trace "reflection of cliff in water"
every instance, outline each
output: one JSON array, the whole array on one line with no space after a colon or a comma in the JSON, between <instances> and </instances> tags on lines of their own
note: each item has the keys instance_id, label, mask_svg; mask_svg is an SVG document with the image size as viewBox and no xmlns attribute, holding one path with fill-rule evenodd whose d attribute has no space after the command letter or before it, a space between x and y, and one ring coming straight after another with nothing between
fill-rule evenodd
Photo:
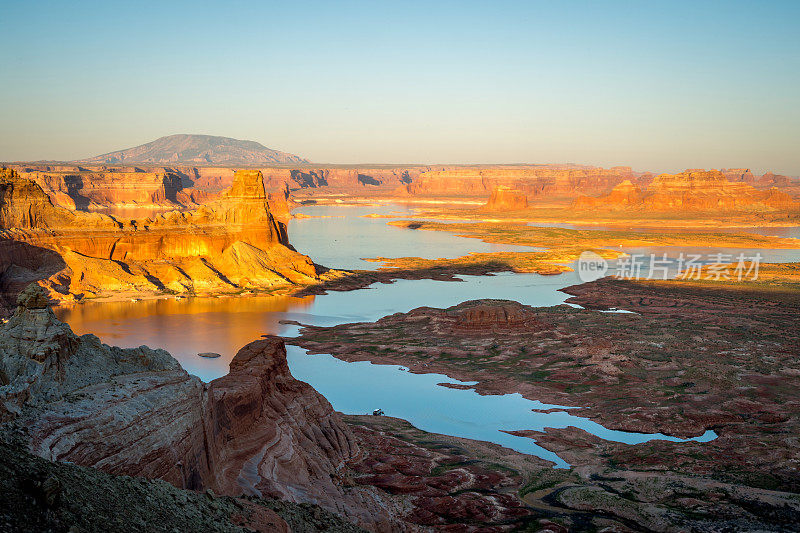
<instances>
[{"instance_id":1,"label":"reflection of cliff in water","mask_svg":"<svg viewBox=\"0 0 800 533\"><path fill-rule=\"evenodd\" d=\"M285 319L303 319L303 313L313 304L315 297L298 298L287 296L253 296L249 297L193 297L178 299L168 298L152 300L115 302L91 302L54 309L58 318L70 325L76 334L92 333L101 338L103 342L123 347L137 347L143 344L153 348L162 348L170 352L186 370L206 381L227 373L229 363L238 349L264 334L279 334L285 329L278 321ZM216 359L206 359L196 355L201 352L216 352L223 356Z\"/></svg>"}]
</instances>

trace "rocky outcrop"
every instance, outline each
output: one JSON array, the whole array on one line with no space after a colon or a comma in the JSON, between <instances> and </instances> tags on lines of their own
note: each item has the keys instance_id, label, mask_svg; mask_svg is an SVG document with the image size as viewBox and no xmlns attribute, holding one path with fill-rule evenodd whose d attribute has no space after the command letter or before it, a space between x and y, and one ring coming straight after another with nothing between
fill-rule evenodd
<instances>
[{"instance_id":1,"label":"rocky outcrop","mask_svg":"<svg viewBox=\"0 0 800 533\"><path fill-rule=\"evenodd\" d=\"M242 348L231 362L229 374L208 384L205 420L210 456L215 458L213 468L216 487L223 493L240 493L278 497L292 501L313 501L317 503L336 500L341 488L334 483L335 477L349 459L357 455L358 448L351 434L327 401L309 385L295 380L289 372L283 340L270 338L254 342Z\"/></svg>"},{"instance_id":2,"label":"rocky outcrop","mask_svg":"<svg viewBox=\"0 0 800 533\"><path fill-rule=\"evenodd\" d=\"M38 184L20 177L14 170L3 170L0 176L0 292L7 305L26 282L37 280L49 289L52 298L59 300L78 300L89 297L127 296L136 297L171 293L186 294L235 293L244 290L273 290L293 285L313 282L318 276L311 260L290 248L285 225L271 215L260 171L238 171L230 188L217 199L190 211L172 211L143 220L122 220L101 214L72 211L55 206Z\"/></svg>"},{"instance_id":3,"label":"rocky outcrop","mask_svg":"<svg viewBox=\"0 0 800 533\"><path fill-rule=\"evenodd\" d=\"M166 351L146 348L122 349L105 345L92 335L75 336L67 325L59 322L47 305L47 295L33 284L20 295L16 312L0 329L0 421L25 428L30 452L46 459L94 467L109 473L162 479L180 488L207 489L230 496L276 497L292 502L315 503L375 527L388 529L392 519L370 488L348 489L339 477L347 462L360 454L351 431L327 401L308 384L294 380L289 371L283 341L272 336L246 345L232 359L228 375L206 384L186 373Z\"/></svg>"},{"instance_id":4,"label":"rocky outcrop","mask_svg":"<svg viewBox=\"0 0 800 533\"><path fill-rule=\"evenodd\" d=\"M614 188L607 196L597 198L586 196L577 198L573 203L573 206L580 209L584 209L596 207L608 207L614 209L623 208L640 204L642 200L642 192L640 188L629 180L625 180Z\"/></svg>"},{"instance_id":5,"label":"rocky outcrop","mask_svg":"<svg viewBox=\"0 0 800 533\"><path fill-rule=\"evenodd\" d=\"M519 210L528 208L528 203L527 196L521 191L502 186L498 186L493 189L488 202L482 207L486 210L493 210L508 211Z\"/></svg>"},{"instance_id":6,"label":"rocky outcrop","mask_svg":"<svg viewBox=\"0 0 800 533\"><path fill-rule=\"evenodd\" d=\"M754 185L757 180L749 168L731 168L729 169L722 169L721 171L728 180L734 182L742 182Z\"/></svg>"},{"instance_id":7,"label":"rocky outcrop","mask_svg":"<svg viewBox=\"0 0 800 533\"><path fill-rule=\"evenodd\" d=\"M729 181L725 173L715 170L710 171L691 169L675 175L663 174L655 177L644 193L631 182L625 182L616 187L610 194L596 198L590 197L580 197L573 202L573 207L580 209L594 208L617 209L640 209L656 211L690 211L709 210L724 211L747 210L766 210L795 211L800 210L800 203L794 201L790 195L775 188L764 191L747 184L745 179L739 176L737 181Z\"/></svg>"},{"instance_id":8,"label":"rocky outcrop","mask_svg":"<svg viewBox=\"0 0 800 533\"><path fill-rule=\"evenodd\" d=\"M456 318L452 331L471 332L481 335L494 331L513 331L538 330L546 327L537 317L536 313L529 308L513 301L498 301L489 300L485 301L466 302L447 311L447 315Z\"/></svg>"}]
</instances>

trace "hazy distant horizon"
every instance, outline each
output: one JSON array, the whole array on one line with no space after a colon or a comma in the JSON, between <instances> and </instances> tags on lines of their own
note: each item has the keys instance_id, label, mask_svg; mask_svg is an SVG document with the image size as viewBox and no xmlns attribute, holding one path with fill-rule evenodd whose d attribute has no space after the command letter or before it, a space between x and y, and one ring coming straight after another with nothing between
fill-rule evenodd
<instances>
[{"instance_id":1,"label":"hazy distant horizon","mask_svg":"<svg viewBox=\"0 0 800 533\"><path fill-rule=\"evenodd\" d=\"M590 162L565 161L531 162L512 161L506 162L483 162L477 161L455 162L438 161L430 162L411 161L405 162L347 161L343 162L317 161L310 159L308 164L301 164L253 165L257 167L305 167L312 166L327 167L397 167L420 166L461 166L465 167L492 166L524 166L547 165L567 165L590 166L606 168L621 166L631 167L633 172L660 174L664 173L675 174L685 170L699 168L707 170L717 170L735 168L748 168L755 175L761 175L767 172L786 175L792 177L800 177L800 172L794 174L779 172L771 168L756 168L745 166L724 165L712 167L691 167L687 166L664 169L638 168L625 162L601 164ZM101 152L72 159L4 159L0 156L0 163L16 164L29 163L75 164L84 159L138 146L172 134L167 134L150 139L139 144L119 147L109 151ZM244 139L211 133L188 133L184 132L181 134L196 135L207 135L233 138L238 140L255 141L271 149L287 152L301 157L305 157L303 153L292 152L291 150L272 146L257 139ZM158 163L130 162L123 165L160 166L166 165ZM183 162L195 166L227 166L219 164L200 165L193 163ZM89 165L97 163L85 163Z\"/></svg>"},{"instance_id":2,"label":"hazy distant horizon","mask_svg":"<svg viewBox=\"0 0 800 533\"><path fill-rule=\"evenodd\" d=\"M342 162L320 161L309 159L308 163L264 165L251 165L255 167L274 168L293 167L360 167L364 168L375 167L450 166L468 167L569 165L600 167L604 168L619 167L630 167L634 173L675 174L688 169L701 168L708 170L717 170L733 168L747 168L756 176L769 172L780 174L795 178L800 177L800 173L796 174L782 173L770 168L764 169L726 165L711 167L678 167L665 169L641 168L622 162L614 164L601 164L589 162L565 161L507 161L503 162L491 161L473 161L459 162L437 161L432 162L416 161L396 162L358 161ZM106 152L98 153L74 159L5 159L0 156L0 164L44 163L57 164L77 164L82 159L111 153L121 149L131 148L139 145L130 145ZM122 164L126 166L165 166L167 163L153 163L131 162ZM269 148L291 153L303 157L303 154L280 148L275 148L255 139L239 139L258 142ZM209 163L205 165L186 162L176 162L180 164L196 166L225 167L230 165ZM84 163L91 166L98 163ZM218 137L227 137L225 134Z\"/></svg>"},{"instance_id":3,"label":"hazy distant horizon","mask_svg":"<svg viewBox=\"0 0 800 533\"><path fill-rule=\"evenodd\" d=\"M566 161L605 167L624 165L639 171L675 172L688 168L750 168L754 171L800 176L800 65L800 1L765 2L672 2L663 4L619 2L451 2L390 4L373 2L283 4L239 2L215 5L175 2L146 6L89 3L19 3L3 6L7 21L36 21L8 24L0 35L0 67L6 75L0 87L0 161L72 161L136 146L179 131L251 140L313 161L339 165L388 164L512 164L521 162Z\"/></svg>"}]
</instances>

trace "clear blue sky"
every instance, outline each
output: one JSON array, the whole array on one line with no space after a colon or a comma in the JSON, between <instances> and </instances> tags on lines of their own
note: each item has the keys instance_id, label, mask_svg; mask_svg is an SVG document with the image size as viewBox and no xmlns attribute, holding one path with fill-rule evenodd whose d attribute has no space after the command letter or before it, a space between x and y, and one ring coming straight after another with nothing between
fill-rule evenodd
<instances>
[{"instance_id":1,"label":"clear blue sky","mask_svg":"<svg viewBox=\"0 0 800 533\"><path fill-rule=\"evenodd\" d=\"M640 170L672 171L690 167L744 167L800 175L800 1L638 2L407 2L137 2L0 2L0 121L0 160L75 159L137 145L171 133L206 133L253 140L321 162L427 162L431 163L574 162L604 165L629 164Z\"/></svg>"}]
</instances>

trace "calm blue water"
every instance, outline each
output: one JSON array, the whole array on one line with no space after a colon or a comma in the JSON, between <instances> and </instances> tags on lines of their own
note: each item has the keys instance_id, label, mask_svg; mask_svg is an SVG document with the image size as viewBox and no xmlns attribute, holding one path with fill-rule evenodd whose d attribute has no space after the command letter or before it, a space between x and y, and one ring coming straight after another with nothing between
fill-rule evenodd
<instances>
[{"instance_id":1,"label":"calm blue water","mask_svg":"<svg viewBox=\"0 0 800 533\"><path fill-rule=\"evenodd\" d=\"M287 355L292 373L296 378L310 383L331 402L336 409L347 414L367 414L380 407L388 415L406 419L418 428L426 431L492 442L554 462L556 467L567 468L568 464L556 454L537 445L534 439L512 435L503 432L523 429L543 431L549 428L577 427L606 440L631 444L641 443L656 439L683 442L690 440L708 442L718 436L712 431L706 431L702 436L686 440L659 434L645 434L611 430L586 418L570 414L567 407L527 400L519 394L495 395L480 395L473 390L452 389L437 384L444 383L474 385L476 382L462 382L440 374L413 374L396 365L378 365L367 362L345 362L326 354L308 355L304 349L294 346L287 346ZM532 410L559 408L566 410L544 413Z\"/></svg>"},{"instance_id":2,"label":"calm blue water","mask_svg":"<svg viewBox=\"0 0 800 533\"><path fill-rule=\"evenodd\" d=\"M494 276L463 276L463 282L449 282L400 280L392 284L377 284L362 290L299 299L290 297L199 298L83 305L57 312L78 333L92 332L108 343L126 347L144 345L168 349L188 371L207 381L227 373L229 361L240 347L264 334L295 335L297 328L279 323L285 319L309 324L326 325L375 320L383 316L424 306L448 307L470 299L489 298L509 299L535 306L559 305L568 297L558 289L581 282L574 272L553 276L505 273ZM519 394L480 396L475 391L446 388L437 383L461 383L442 375L408 373L393 365L377 365L366 362L347 363L326 355L307 355L304 349L288 346L288 358L292 373L324 394L338 411L360 415L378 408L428 431L489 441L541 457L563 467L565 462L530 439L508 435L503 430L540 430L573 426L608 440L634 444L653 439L681 440L659 434L649 435L609 430L589 419L568 413L568 407L552 413L538 413L531 409L560 408L524 399ZM387 219L361 218L363 214L397 212L397 205L378 207L304 207L299 211L333 218L294 219L290 224L290 237L296 248L327 266L343 268L375 268L380 265L363 261L359 258L386 256L456 257L472 252L519 250L519 247L489 245L477 239L461 238L445 232L423 232L387 226ZM672 258L684 253L717 253L719 248L668 248L625 250L630 253L668 253ZM758 250L767 261L799 261L800 250ZM222 355L218 360L197 357L199 352L216 352ZM711 430L693 440L704 442L717 437ZM738 249L722 253L758 252ZM398 218L407 218L410 213L398 213Z\"/></svg>"},{"instance_id":3,"label":"calm blue water","mask_svg":"<svg viewBox=\"0 0 800 533\"><path fill-rule=\"evenodd\" d=\"M362 216L370 214L392 215L397 214L397 218L408 218L411 214L395 204L379 206L306 206L298 208L294 213L316 216L322 216L328 218L293 218L289 224L290 241L299 252L309 255L318 263L332 268L353 269L377 269L381 264L361 260L365 258L386 257L419 257L430 259L459 257L476 252L532 251L536 248L484 243L477 239L455 238L448 233L429 231L417 231L387 225L387 218L369 218Z\"/></svg>"},{"instance_id":4,"label":"calm blue water","mask_svg":"<svg viewBox=\"0 0 800 533\"><path fill-rule=\"evenodd\" d=\"M136 347L144 345L166 349L190 372L207 382L226 374L230 360L239 348L264 334L293 335L297 327L280 324L281 320L293 320L306 324L327 326L353 322L374 321L384 316L424 306L443 308L452 306L470 299L487 298L510 299L537 306L550 306L562 303L569 296L558 289L579 282L576 275L571 272L555 276L504 273L493 276L463 276L461 282L399 280L391 284L377 284L365 289L303 298L254 296L246 298L197 298L150 300L135 302L91 303L57 310L58 317L68 322L77 333L93 333L109 344L125 347ZM215 360L196 356L202 352L214 352L223 355Z\"/></svg>"}]
</instances>

